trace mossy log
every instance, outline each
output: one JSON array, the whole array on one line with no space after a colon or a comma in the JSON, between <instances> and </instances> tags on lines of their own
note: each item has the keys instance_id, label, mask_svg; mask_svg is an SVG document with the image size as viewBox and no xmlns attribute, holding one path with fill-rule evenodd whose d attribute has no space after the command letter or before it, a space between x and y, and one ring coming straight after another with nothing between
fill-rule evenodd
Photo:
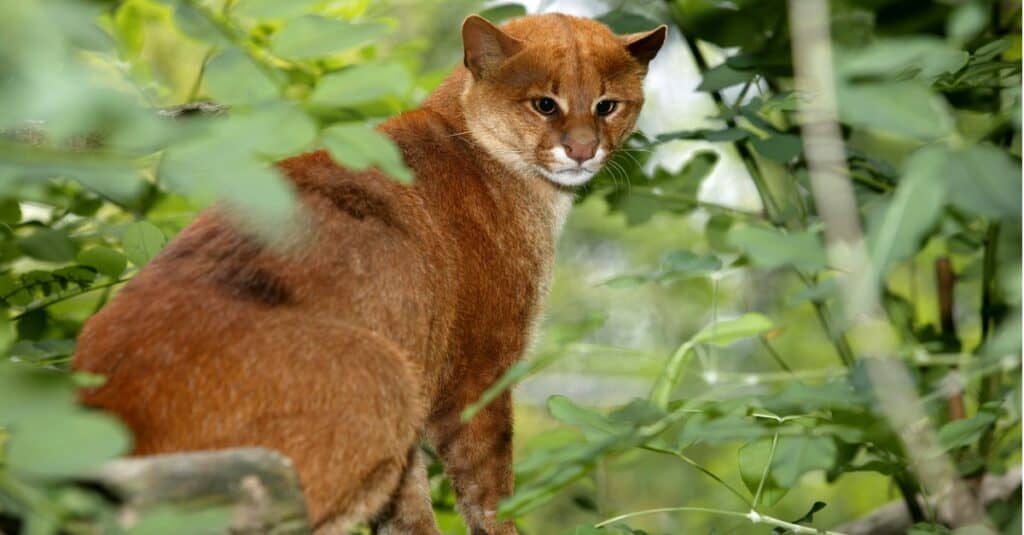
<instances>
[{"instance_id":1,"label":"mossy log","mask_svg":"<svg viewBox=\"0 0 1024 535\"><path fill-rule=\"evenodd\" d=\"M113 495L120 504L119 520L124 527L129 528L157 508L171 508L192 513L214 509L228 512L229 526L223 533L240 534L266 534L285 535L310 533L307 510L297 477L290 459L273 451L255 448L172 454L116 460L103 466L88 482Z\"/></svg>"}]
</instances>

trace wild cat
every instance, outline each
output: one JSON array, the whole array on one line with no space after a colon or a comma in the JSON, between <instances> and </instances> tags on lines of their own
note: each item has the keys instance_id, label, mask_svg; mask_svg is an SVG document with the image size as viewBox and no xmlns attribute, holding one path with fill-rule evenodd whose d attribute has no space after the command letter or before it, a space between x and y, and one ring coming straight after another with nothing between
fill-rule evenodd
<instances>
[{"instance_id":1,"label":"wild cat","mask_svg":"<svg viewBox=\"0 0 1024 535\"><path fill-rule=\"evenodd\" d=\"M437 449L454 484L461 512L472 534L513 534L515 527L497 518L497 502L513 493L511 396L507 392L466 423L459 414L522 356L547 292L557 237L573 200L574 188L587 182L634 129L643 101L642 84L647 68L665 40L666 27L620 37L595 21L556 14L516 18L499 28L474 15L463 23L464 61L419 108L385 121L379 129L395 141L416 178L413 186L400 185L375 170L355 172L335 164L324 151L305 154L279 163L308 212L310 224L286 249L263 247L217 207L203 213L86 325L78 341L74 367L107 376L106 384L83 395L85 403L117 413L135 432L135 455L259 445L281 451L295 462L317 532L342 533L355 523L368 522L380 533L438 533L418 445L424 437Z\"/></svg>"}]
</instances>

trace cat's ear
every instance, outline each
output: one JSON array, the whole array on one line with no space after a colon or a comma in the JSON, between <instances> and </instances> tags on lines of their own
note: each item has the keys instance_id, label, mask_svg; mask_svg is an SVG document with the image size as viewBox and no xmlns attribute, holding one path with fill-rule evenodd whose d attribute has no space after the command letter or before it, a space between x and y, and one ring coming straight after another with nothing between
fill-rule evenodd
<instances>
[{"instance_id":1,"label":"cat's ear","mask_svg":"<svg viewBox=\"0 0 1024 535\"><path fill-rule=\"evenodd\" d=\"M464 64L478 80L499 66L508 58L520 51L523 46L522 42L506 34L482 17L476 15L472 15L464 20L462 27L462 35L464 47Z\"/></svg>"},{"instance_id":2,"label":"cat's ear","mask_svg":"<svg viewBox=\"0 0 1024 535\"><path fill-rule=\"evenodd\" d=\"M620 38L631 55L642 64L646 66L657 54L664 43L667 33L667 25L662 25L654 29L646 32L634 33L620 36Z\"/></svg>"}]
</instances>

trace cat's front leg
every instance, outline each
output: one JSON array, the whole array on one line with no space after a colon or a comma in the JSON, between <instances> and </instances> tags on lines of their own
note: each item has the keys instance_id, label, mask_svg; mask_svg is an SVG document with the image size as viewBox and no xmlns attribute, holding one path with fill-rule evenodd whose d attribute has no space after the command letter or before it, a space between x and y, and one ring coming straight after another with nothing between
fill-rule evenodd
<instances>
[{"instance_id":1,"label":"cat's front leg","mask_svg":"<svg viewBox=\"0 0 1024 535\"><path fill-rule=\"evenodd\" d=\"M459 507L471 535L516 535L516 530L513 522L497 520L497 503L511 494L513 490L512 455L512 414L511 395L507 391L465 423L461 422L460 414L467 404L476 400L479 392L472 396L461 396L439 408L428 423L428 436L443 460L446 472L451 479L456 493Z\"/></svg>"}]
</instances>

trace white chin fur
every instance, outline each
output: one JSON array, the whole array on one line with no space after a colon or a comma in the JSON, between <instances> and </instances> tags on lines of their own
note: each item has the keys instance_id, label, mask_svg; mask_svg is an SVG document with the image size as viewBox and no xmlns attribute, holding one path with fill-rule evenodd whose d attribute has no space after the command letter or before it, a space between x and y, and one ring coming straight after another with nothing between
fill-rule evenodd
<instances>
[{"instance_id":1,"label":"white chin fur","mask_svg":"<svg viewBox=\"0 0 1024 535\"><path fill-rule=\"evenodd\" d=\"M569 157L563 147L556 147L551 150L551 154L555 162L554 170L542 167L538 167L539 172L549 180L557 184L568 186L579 186L590 180L600 168L605 152L603 148L598 148L594 156L580 164Z\"/></svg>"},{"instance_id":2,"label":"white chin fur","mask_svg":"<svg viewBox=\"0 0 1024 535\"><path fill-rule=\"evenodd\" d=\"M568 186L578 186L584 184L594 176L595 172L584 169L576 169L557 172L553 172L541 167L537 167L540 173L549 180L557 184Z\"/></svg>"}]
</instances>

